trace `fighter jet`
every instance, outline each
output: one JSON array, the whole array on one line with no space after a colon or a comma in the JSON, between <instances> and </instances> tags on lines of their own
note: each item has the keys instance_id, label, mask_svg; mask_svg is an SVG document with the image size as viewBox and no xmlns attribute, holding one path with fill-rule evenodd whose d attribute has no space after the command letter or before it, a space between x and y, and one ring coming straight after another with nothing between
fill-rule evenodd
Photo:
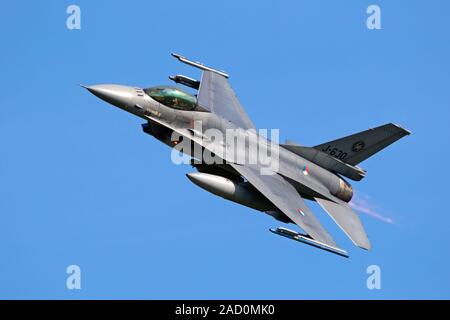
<instances>
[{"instance_id":1,"label":"fighter jet","mask_svg":"<svg viewBox=\"0 0 450 320\"><path fill-rule=\"evenodd\" d=\"M241 105L229 83L227 73L190 60L178 54L171 55L181 62L202 70L201 81L180 74L168 77L177 84L188 87L197 94L191 94L177 87L169 86L158 86L147 88L133 87L111 84L83 86L94 95L111 104L144 119L143 130L170 147L188 156L192 165L198 171L187 174L190 181L202 188L223 198L265 213L282 222L296 224L304 233L281 227L270 229L274 233L348 258L347 252L338 247L330 235L322 226L304 200L317 202L331 217L356 246L368 250L372 248L358 214L348 205L353 195L353 189L347 179L359 181L365 177L366 171L359 167L360 163L399 139L411 133L407 130L391 123L311 147L303 146L293 142L279 143L259 133ZM255 161L255 152L265 149L271 161ZM229 132L233 132L232 141L226 137Z\"/></svg>"}]
</instances>

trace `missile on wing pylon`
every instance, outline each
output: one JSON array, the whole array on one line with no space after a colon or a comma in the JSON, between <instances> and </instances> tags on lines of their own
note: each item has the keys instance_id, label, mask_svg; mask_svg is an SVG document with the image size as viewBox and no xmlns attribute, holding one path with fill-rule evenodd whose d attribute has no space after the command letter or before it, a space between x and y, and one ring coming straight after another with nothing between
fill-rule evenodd
<instances>
[{"instance_id":1,"label":"missile on wing pylon","mask_svg":"<svg viewBox=\"0 0 450 320\"><path fill-rule=\"evenodd\" d=\"M200 86L200 81L197 80L183 75L177 75L173 76L168 76L170 77L168 78L176 83L184 85L195 89L198 90Z\"/></svg>"}]
</instances>

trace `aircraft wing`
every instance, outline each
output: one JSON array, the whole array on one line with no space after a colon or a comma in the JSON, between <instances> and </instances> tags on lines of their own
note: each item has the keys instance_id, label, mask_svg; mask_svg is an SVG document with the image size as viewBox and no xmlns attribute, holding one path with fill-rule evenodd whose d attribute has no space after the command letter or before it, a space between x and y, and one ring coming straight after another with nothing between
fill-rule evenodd
<instances>
[{"instance_id":1,"label":"aircraft wing","mask_svg":"<svg viewBox=\"0 0 450 320\"><path fill-rule=\"evenodd\" d=\"M197 101L201 107L226 119L242 129L253 129L254 125L239 102L233 90L228 82L228 76L225 72L214 69L199 62L192 61L176 53L172 53L172 56L179 60L181 62L200 69L203 70L202 78L199 85L197 80L187 79L191 86L198 88Z\"/></svg>"},{"instance_id":2,"label":"aircraft wing","mask_svg":"<svg viewBox=\"0 0 450 320\"><path fill-rule=\"evenodd\" d=\"M254 126L238 100L226 77L213 71L204 70L203 73L198 94L198 102L201 106L222 117L230 121L239 127L246 129L254 128Z\"/></svg>"},{"instance_id":3,"label":"aircraft wing","mask_svg":"<svg viewBox=\"0 0 450 320\"><path fill-rule=\"evenodd\" d=\"M275 173L271 175L261 175L258 166L246 166L234 164L229 164L244 177L259 191L281 211L287 216L296 224L302 228L309 236L318 241L329 246L336 247L335 242L328 233L321 225L312 212L306 205L302 198L293 186L289 183L281 176Z\"/></svg>"}]
</instances>

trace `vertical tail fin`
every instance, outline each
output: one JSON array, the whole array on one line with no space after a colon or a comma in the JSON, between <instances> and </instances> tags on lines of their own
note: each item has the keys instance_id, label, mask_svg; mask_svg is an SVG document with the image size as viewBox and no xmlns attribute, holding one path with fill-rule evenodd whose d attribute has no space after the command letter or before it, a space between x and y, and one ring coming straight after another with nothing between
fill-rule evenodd
<instances>
[{"instance_id":1,"label":"vertical tail fin","mask_svg":"<svg viewBox=\"0 0 450 320\"><path fill-rule=\"evenodd\" d=\"M365 160L394 142L403 137L410 134L409 131L397 125L391 123L364 131L345 137L328 142L314 147L314 148L333 156L344 162L354 166Z\"/></svg>"}]
</instances>

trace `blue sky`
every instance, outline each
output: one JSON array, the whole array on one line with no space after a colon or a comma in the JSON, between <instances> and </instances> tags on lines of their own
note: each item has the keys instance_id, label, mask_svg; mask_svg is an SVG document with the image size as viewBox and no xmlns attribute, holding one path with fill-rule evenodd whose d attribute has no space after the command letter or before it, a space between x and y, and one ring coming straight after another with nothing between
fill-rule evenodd
<instances>
[{"instance_id":1,"label":"blue sky","mask_svg":"<svg viewBox=\"0 0 450 320\"><path fill-rule=\"evenodd\" d=\"M450 213L447 205L449 176L450 60L449 1L265 1L251 2L171 1L54 1L14 1L1 5L0 107L0 298L56 298L60 299L97 298L216 298L335 299L450 298L450 261L448 246L450 239ZM264 214L222 200L191 184L184 174L194 170L188 166L175 166L170 160L170 149L140 131L141 120L112 107L79 88L77 84L118 83L143 87L169 83L167 76L178 73L199 77L199 73L169 58L173 51L228 71L232 85L254 123L261 128L280 128L281 139L291 139L305 145L313 145L392 121L412 130L413 134L361 164L368 171L367 178L353 186L379 213L396 221L391 225L361 214L374 249L369 253L355 247L316 204L310 205L341 247L349 249L349 260L275 236L267 230L280 224ZM366 7L378 3L382 13L382 30L366 29ZM66 6L75 3L81 7L81 30L66 29ZM80 265L82 289L70 291L66 287L66 266ZM366 289L366 267L380 265L382 290Z\"/></svg>"}]
</instances>

